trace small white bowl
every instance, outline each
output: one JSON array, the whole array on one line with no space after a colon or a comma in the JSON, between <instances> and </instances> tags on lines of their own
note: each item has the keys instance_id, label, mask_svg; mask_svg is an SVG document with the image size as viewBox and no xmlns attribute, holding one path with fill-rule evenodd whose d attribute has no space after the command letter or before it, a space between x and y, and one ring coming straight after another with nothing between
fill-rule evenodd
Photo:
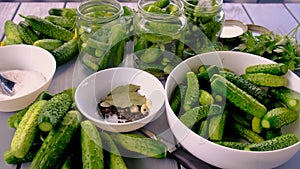
<instances>
[{"instance_id":1,"label":"small white bowl","mask_svg":"<svg viewBox=\"0 0 300 169\"><path fill-rule=\"evenodd\" d=\"M104 130L112 132L126 132L133 131L144 126L145 125L150 122L161 113L163 112L164 108L164 89L162 84L157 78L150 74L144 71L138 69L126 67L118 67L116 68L111 68L99 71L90 75L81 82L76 89L75 96L75 102L78 109L86 118L92 121L95 125ZM98 104L100 100L105 98L113 89L121 85L126 85L131 84L139 85L140 87L139 93L143 95L151 101L152 105L148 115L138 120L130 122L119 123L115 122L109 122L103 119L99 114L97 108Z\"/></svg>"},{"instance_id":2,"label":"small white bowl","mask_svg":"<svg viewBox=\"0 0 300 169\"><path fill-rule=\"evenodd\" d=\"M198 158L208 163L220 168L241 169L265 169L274 168L286 162L294 156L300 149L300 142L286 148L272 151L265 151L263 152L238 150L222 146L214 143L200 136L185 126L177 117L170 106L169 100L173 91L178 83L182 81L188 71L197 71L200 65L215 65L229 69L238 74L243 74L247 66L266 63L274 63L274 62L265 58L247 53L228 51L220 51L218 52L213 52L201 54L190 58L182 62L173 69L168 78L165 85L166 99L166 109L168 122L173 133L179 142L185 149ZM297 75L290 71L285 76L288 80L288 87L299 92L300 92L300 79ZM287 126L283 127L283 133L293 133L300 137L300 118L298 120Z\"/></svg>"},{"instance_id":3,"label":"small white bowl","mask_svg":"<svg viewBox=\"0 0 300 169\"><path fill-rule=\"evenodd\" d=\"M8 99L0 100L0 112L10 112L19 110L24 108L33 102L41 92L47 90L51 82L53 77L56 70L56 61L51 53L39 47L34 46L30 45L10 45L6 46L0 47L0 71L18 69L36 71L41 73L46 79L43 83L39 84L37 88L26 93L14 96Z\"/></svg>"}]
</instances>

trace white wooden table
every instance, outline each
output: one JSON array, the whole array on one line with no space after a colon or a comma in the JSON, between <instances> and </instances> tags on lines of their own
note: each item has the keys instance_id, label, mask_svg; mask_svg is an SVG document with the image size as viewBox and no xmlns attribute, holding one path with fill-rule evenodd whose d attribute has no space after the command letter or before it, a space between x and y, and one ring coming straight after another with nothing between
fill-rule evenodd
<instances>
[{"instance_id":1,"label":"white wooden table","mask_svg":"<svg viewBox=\"0 0 300 169\"><path fill-rule=\"evenodd\" d=\"M300 21L300 3L288 3L284 4L278 3L271 4L269 3L265 4L247 3L242 4L240 3L225 3L223 6L225 13L225 19L234 19L242 21L248 24L257 24L268 28L276 33L286 34L292 30ZM4 36L4 24L6 20L12 20L17 23L22 19L17 14L22 14L27 15L31 14L43 17L47 15L48 9L55 7L77 7L78 3L72 2L0 2L0 39L3 40ZM126 163L130 169L178 169L180 167L175 160L169 158L161 160L150 158L137 159L131 158L126 158ZM58 68L52 83L49 89L49 93L56 93L65 89L72 87L72 80L74 64L77 58L74 59ZM18 166L6 164L3 159L3 152L9 148L11 139L15 131L7 126L7 118L12 114L11 113L0 113L0 145L0 169L14 169ZM163 116L146 127L158 132L168 127L165 117ZM281 169L294 169L299 168L300 164L300 152L285 164L279 167ZM136 3L125 3L123 4L132 7L136 7ZM20 166L24 169L28 168L28 164ZM300 29L298 32L298 41L300 41Z\"/></svg>"}]
</instances>

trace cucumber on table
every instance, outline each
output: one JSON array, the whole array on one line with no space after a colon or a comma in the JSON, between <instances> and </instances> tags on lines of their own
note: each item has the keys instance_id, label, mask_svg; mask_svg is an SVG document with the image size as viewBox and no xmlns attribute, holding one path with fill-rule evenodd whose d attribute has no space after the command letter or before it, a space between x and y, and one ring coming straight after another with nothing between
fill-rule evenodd
<instances>
[{"instance_id":1,"label":"cucumber on table","mask_svg":"<svg viewBox=\"0 0 300 169\"><path fill-rule=\"evenodd\" d=\"M37 40L32 44L35 46L41 47L42 48L50 52L62 45L64 42L60 40L56 39L39 39L41 40Z\"/></svg>"},{"instance_id":2,"label":"cucumber on table","mask_svg":"<svg viewBox=\"0 0 300 169\"><path fill-rule=\"evenodd\" d=\"M104 158L102 146L102 141L100 137L99 133L96 127L91 121L87 120L86 120L82 122L81 123L81 144L82 156L82 160L83 168L86 169L93 169L95 168L100 169L104 169Z\"/></svg>"},{"instance_id":3,"label":"cucumber on table","mask_svg":"<svg viewBox=\"0 0 300 169\"><path fill-rule=\"evenodd\" d=\"M40 17L31 15L27 16L24 16L20 14L21 17L25 19L26 23L27 21L31 27L35 30L52 38L64 41L69 41L74 37L74 33L60 26L56 25L45 19Z\"/></svg>"},{"instance_id":4,"label":"cucumber on table","mask_svg":"<svg viewBox=\"0 0 300 169\"><path fill-rule=\"evenodd\" d=\"M127 169L126 163L125 162L122 156L121 156L117 147L108 133L104 132L100 132L100 136L103 144L103 147L108 149L104 149L107 150L109 154L109 168L112 169Z\"/></svg>"},{"instance_id":5,"label":"cucumber on table","mask_svg":"<svg viewBox=\"0 0 300 169\"><path fill-rule=\"evenodd\" d=\"M7 20L4 25L4 33L6 37L4 41L4 45L17 44L22 44L23 42L22 38L21 37L21 33L19 32L17 24L16 24L12 21L11 20Z\"/></svg>"},{"instance_id":6,"label":"cucumber on table","mask_svg":"<svg viewBox=\"0 0 300 169\"><path fill-rule=\"evenodd\" d=\"M31 169L48 169L55 168L57 164L59 159L68 145L80 124L81 119L81 115L78 111L72 110L68 112L67 112L62 121L61 122L60 126L55 130L51 130L38 151L29 167Z\"/></svg>"},{"instance_id":7,"label":"cucumber on table","mask_svg":"<svg viewBox=\"0 0 300 169\"><path fill-rule=\"evenodd\" d=\"M57 66L61 65L66 62L70 60L74 55L78 53L78 48L77 39L74 38L67 42L66 42L57 48L55 49L51 52L53 55L56 61Z\"/></svg>"},{"instance_id":8,"label":"cucumber on table","mask_svg":"<svg viewBox=\"0 0 300 169\"><path fill-rule=\"evenodd\" d=\"M22 21L20 22L19 22L18 26L18 30L22 39L26 44L30 44L31 45L36 41L39 39L39 35L32 29L26 21Z\"/></svg>"},{"instance_id":9,"label":"cucumber on table","mask_svg":"<svg viewBox=\"0 0 300 169\"><path fill-rule=\"evenodd\" d=\"M41 113L38 118L38 126L41 131L47 132L54 128L60 124L60 122L68 111L72 103L72 100L68 94L64 93L60 93L55 95L45 104Z\"/></svg>"},{"instance_id":10,"label":"cucumber on table","mask_svg":"<svg viewBox=\"0 0 300 169\"><path fill-rule=\"evenodd\" d=\"M297 135L293 134L287 134L280 136L272 139L263 141L263 142L251 144L245 147L244 150L253 151L269 151L276 150L280 149L285 148L294 144L298 142L299 140Z\"/></svg>"},{"instance_id":11,"label":"cucumber on table","mask_svg":"<svg viewBox=\"0 0 300 169\"><path fill-rule=\"evenodd\" d=\"M150 157L162 159L160 158L166 158L167 153L167 149L166 145L157 140L154 140L145 136L139 135L140 134L128 133L121 134L119 133L113 133L109 136L118 144L121 145L124 149L141 154Z\"/></svg>"},{"instance_id":12,"label":"cucumber on table","mask_svg":"<svg viewBox=\"0 0 300 169\"><path fill-rule=\"evenodd\" d=\"M18 158L23 158L29 150L32 145L33 142L38 131L37 124L38 126L37 120L41 112L47 101L43 100L41 100L36 102L32 105L30 107L23 117L15 132L15 133L11 142L11 151L14 156Z\"/></svg>"},{"instance_id":13,"label":"cucumber on table","mask_svg":"<svg viewBox=\"0 0 300 169\"><path fill-rule=\"evenodd\" d=\"M294 90L287 87L280 87L276 88L269 88L267 93L276 98L282 102L289 108L292 110L297 111L297 112L300 111L300 93Z\"/></svg>"},{"instance_id":14,"label":"cucumber on table","mask_svg":"<svg viewBox=\"0 0 300 169\"><path fill-rule=\"evenodd\" d=\"M74 8L50 8L48 11L48 13L49 15L62 16L69 18L71 18L75 16L76 16L76 9Z\"/></svg>"}]
</instances>

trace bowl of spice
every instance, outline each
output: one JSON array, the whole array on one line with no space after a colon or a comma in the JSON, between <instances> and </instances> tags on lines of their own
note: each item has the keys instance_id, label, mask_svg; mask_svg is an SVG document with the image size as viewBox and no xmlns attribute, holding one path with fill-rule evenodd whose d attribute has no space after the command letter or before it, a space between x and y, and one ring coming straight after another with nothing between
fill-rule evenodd
<instances>
[{"instance_id":1,"label":"bowl of spice","mask_svg":"<svg viewBox=\"0 0 300 169\"><path fill-rule=\"evenodd\" d=\"M14 83L11 89L14 94L8 95L0 88L0 112L11 112L19 110L24 108L33 102L41 92L47 90L51 82L53 77L56 70L56 63L54 58L52 54L45 50L41 48L29 45L11 45L7 46L0 47L0 75L6 79Z\"/></svg>"},{"instance_id":2,"label":"bowl of spice","mask_svg":"<svg viewBox=\"0 0 300 169\"><path fill-rule=\"evenodd\" d=\"M123 67L116 67L103 70L94 73L85 78L78 86L75 93L75 102L78 109L86 118L92 121L95 125L101 129L112 132L126 132L133 131L142 127L152 121L162 113L164 109L164 89L162 84L156 77L149 73L135 68Z\"/></svg>"}]
</instances>

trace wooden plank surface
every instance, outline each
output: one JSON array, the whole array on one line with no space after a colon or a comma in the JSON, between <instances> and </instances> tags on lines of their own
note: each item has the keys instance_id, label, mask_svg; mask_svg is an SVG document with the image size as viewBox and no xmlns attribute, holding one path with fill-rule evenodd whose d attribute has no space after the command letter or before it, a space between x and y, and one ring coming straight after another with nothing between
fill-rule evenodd
<instances>
[{"instance_id":1,"label":"wooden plank surface","mask_svg":"<svg viewBox=\"0 0 300 169\"><path fill-rule=\"evenodd\" d=\"M0 17L1 15L0 20L0 40L2 40L4 36L4 25L7 19L8 20L12 20L13 17L20 3L12 3L6 2L8 3L0 3Z\"/></svg>"},{"instance_id":2,"label":"wooden plank surface","mask_svg":"<svg viewBox=\"0 0 300 169\"><path fill-rule=\"evenodd\" d=\"M255 4L245 3L244 6L247 12L251 18L254 23L268 28L275 33L282 34L286 34L296 27L297 23L297 22L291 15L284 5L279 3L275 4Z\"/></svg>"}]
</instances>

